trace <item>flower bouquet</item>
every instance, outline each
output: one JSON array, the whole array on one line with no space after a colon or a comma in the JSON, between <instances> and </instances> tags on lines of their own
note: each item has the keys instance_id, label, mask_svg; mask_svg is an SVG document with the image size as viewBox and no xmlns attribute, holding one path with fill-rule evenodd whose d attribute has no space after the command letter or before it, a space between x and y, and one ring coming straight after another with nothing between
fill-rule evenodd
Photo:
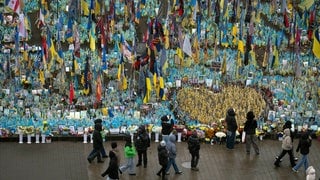
<instances>
[{"instance_id":1,"label":"flower bouquet","mask_svg":"<svg viewBox=\"0 0 320 180\"><path fill-rule=\"evenodd\" d=\"M178 133L182 133L185 128L185 125L175 125L174 128Z\"/></svg>"},{"instance_id":2,"label":"flower bouquet","mask_svg":"<svg viewBox=\"0 0 320 180\"><path fill-rule=\"evenodd\" d=\"M162 129L162 127L160 126L154 125L152 128L152 132L156 133L160 133Z\"/></svg>"}]
</instances>

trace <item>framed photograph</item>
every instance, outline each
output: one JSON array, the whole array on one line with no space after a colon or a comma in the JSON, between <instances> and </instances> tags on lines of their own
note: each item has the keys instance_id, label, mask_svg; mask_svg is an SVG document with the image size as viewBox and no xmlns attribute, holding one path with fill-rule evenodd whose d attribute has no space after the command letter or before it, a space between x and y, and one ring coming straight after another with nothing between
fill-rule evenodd
<instances>
[{"instance_id":1,"label":"framed photograph","mask_svg":"<svg viewBox=\"0 0 320 180\"><path fill-rule=\"evenodd\" d=\"M177 65L181 65L181 61L179 57L177 56L179 55L174 55L174 63Z\"/></svg>"},{"instance_id":2,"label":"framed photograph","mask_svg":"<svg viewBox=\"0 0 320 180\"><path fill-rule=\"evenodd\" d=\"M273 121L277 118L274 117L276 116L276 112L274 111L269 111L268 114L268 120Z\"/></svg>"}]
</instances>

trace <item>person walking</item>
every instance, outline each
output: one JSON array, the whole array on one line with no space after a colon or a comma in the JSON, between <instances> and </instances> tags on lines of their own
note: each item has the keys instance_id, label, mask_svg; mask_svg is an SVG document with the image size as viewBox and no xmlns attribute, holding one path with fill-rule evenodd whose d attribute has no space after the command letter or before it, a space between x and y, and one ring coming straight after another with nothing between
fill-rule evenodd
<instances>
[{"instance_id":1,"label":"person walking","mask_svg":"<svg viewBox=\"0 0 320 180\"><path fill-rule=\"evenodd\" d=\"M107 174L108 176L107 180L118 180L119 178L119 173L118 171L119 167L118 163L118 159L115 153L113 152L115 151L110 150L109 155L110 160L109 161L109 165L107 169L100 175L103 177L105 177Z\"/></svg>"},{"instance_id":2,"label":"person walking","mask_svg":"<svg viewBox=\"0 0 320 180\"><path fill-rule=\"evenodd\" d=\"M237 125L236 118L235 119L236 114L233 108L229 108L231 109L228 109L225 120L226 121L227 129L226 147L229 149L234 149L235 140L236 136L236 131L238 127Z\"/></svg>"},{"instance_id":3,"label":"person walking","mask_svg":"<svg viewBox=\"0 0 320 180\"><path fill-rule=\"evenodd\" d=\"M95 128L93 134L93 149L87 158L88 162L91 163L97 156L98 161L96 162L100 163L102 163L105 162L101 160L101 155L100 153L103 146L103 142L101 134L102 129L102 125L100 123L96 123L98 124L95 124Z\"/></svg>"},{"instance_id":4,"label":"person walking","mask_svg":"<svg viewBox=\"0 0 320 180\"><path fill-rule=\"evenodd\" d=\"M150 139L148 133L146 131L145 126L141 126L138 128L137 137L135 141L135 146L138 153L138 162L136 166L138 167L142 165L142 161L143 159L144 168L148 167L147 166L147 148L150 147Z\"/></svg>"},{"instance_id":5,"label":"person walking","mask_svg":"<svg viewBox=\"0 0 320 180\"><path fill-rule=\"evenodd\" d=\"M118 166L120 166L121 159L120 154L120 152L118 148L117 142L111 142L111 150L109 151L111 151L116 155ZM110 152L109 153L110 155Z\"/></svg>"},{"instance_id":6,"label":"person walking","mask_svg":"<svg viewBox=\"0 0 320 180\"><path fill-rule=\"evenodd\" d=\"M168 164L166 170L166 174L169 174L169 170L171 166L172 165L175 171L175 174L182 174L182 171L180 171L176 163L176 159L175 161L177 155L177 151L175 141L176 143L176 136L174 134L170 134L169 137L169 139L167 143L167 148L169 153L168 156L169 154Z\"/></svg>"},{"instance_id":7,"label":"person walking","mask_svg":"<svg viewBox=\"0 0 320 180\"><path fill-rule=\"evenodd\" d=\"M172 118L170 117L172 116L166 115L161 117L161 121L162 131L161 129L162 139L165 140L167 143L168 139L169 136L173 130L174 122ZM170 119L170 123L169 121Z\"/></svg>"},{"instance_id":8,"label":"person walking","mask_svg":"<svg viewBox=\"0 0 320 180\"><path fill-rule=\"evenodd\" d=\"M191 155L191 170L197 171L199 170L197 166L199 161L200 156L199 155L200 147L200 143L196 129L190 137L189 136L188 143L188 148Z\"/></svg>"},{"instance_id":9,"label":"person walking","mask_svg":"<svg viewBox=\"0 0 320 180\"><path fill-rule=\"evenodd\" d=\"M247 119L244 126L245 137L246 145L246 150L247 154L250 154L251 147L251 143L254 149L256 154L259 155L259 148L257 144L257 138L256 134L257 122L254 118L255 118L253 111L249 111L246 116L246 120Z\"/></svg>"},{"instance_id":10,"label":"person walking","mask_svg":"<svg viewBox=\"0 0 320 180\"><path fill-rule=\"evenodd\" d=\"M280 163L282 158L283 157L288 153L289 155L291 166L292 167L296 166L295 165L294 156L293 158L292 149L293 145L290 134L290 128L289 130L288 128L284 130L284 138L282 142L282 150L281 154L278 157L274 163L274 164L276 167L280 167Z\"/></svg>"},{"instance_id":11,"label":"person walking","mask_svg":"<svg viewBox=\"0 0 320 180\"><path fill-rule=\"evenodd\" d=\"M309 136L307 132L304 132L301 136L299 143L297 147L296 152L299 152L299 149L302 156L298 163L291 169L295 172L298 172L298 170L303 164L306 171L309 166L308 159L309 150L311 146L312 142L312 140L310 136Z\"/></svg>"},{"instance_id":12,"label":"person walking","mask_svg":"<svg viewBox=\"0 0 320 180\"><path fill-rule=\"evenodd\" d=\"M100 151L101 154L103 158L108 158L108 154L107 156L104 146L103 145ZM96 119L95 121L94 119L94 124L100 123L102 126L102 119ZM101 135L102 137L102 134ZM102 138L103 140L103 137Z\"/></svg>"},{"instance_id":13,"label":"person walking","mask_svg":"<svg viewBox=\"0 0 320 180\"><path fill-rule=\"evenodd\" d=\"M159 164L161 165L161 169L158 171L157 175L161 177L163 179L161 180L165 180L166 170L168 163L168 151L166 145L166 141L162 140L159 145L157 151L158 149L158 156Z\"/></svg>"},{"instance_id":14,"label":"person walking","mask_svg":"<svg viewBox=\"0 0 320 180\"><path fill-rule=\"evenodd\" d=\"M126 136L126 141L125 145L124 150L125 157L127 161L127 163L119 168L119 170L121 174L127 170L129 171L129 175L133 175L132 176L136 175L135 170L134 161L134 157L135 157L137 153L136 150L131 141L131 136Z\"/></svg>"}]
</instances>

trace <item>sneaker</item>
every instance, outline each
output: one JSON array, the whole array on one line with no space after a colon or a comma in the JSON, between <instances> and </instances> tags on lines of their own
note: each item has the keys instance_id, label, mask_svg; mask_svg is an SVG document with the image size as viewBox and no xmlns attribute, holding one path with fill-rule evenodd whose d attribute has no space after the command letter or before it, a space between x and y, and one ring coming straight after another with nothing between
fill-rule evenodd
<instances>
[{"instance_id":1,"label":"sneaker","mask_svg":"<svg viewBox=\"0 0 320 180\"><path fill-rule=\"evenodd\" d=\"M123 173L119 168L119 173L122 174Z\"/></svg>"},{"instance_id":2,"label":"sneaker","mask_svg":"<svg viewBox=\"0 0 320 180\"><path fill-rule=\"evenodd\" d=\"M170 175L170 173L168 172L166 172L166 175Z\"/></svg>"},{"instance_id":3,"label":"sneaker","mask_svg":"<svg viewBox=\"0 0 320 180\"><path fill-rule=\"evenodd\" d=\"M296 173L298 172L296 169L292 168L292 171Z\"/></svg>"},{"instance_id":4,"label":"sneaker","mask_svg":"<svg viewBox=\"0 0 320 180\"><path fill-rule=\"evenodd\" d=\"M88 162L91 163L93 161L91 159L87 158Z\"/></svg>"},{"instance_id":5,"label":"sneaker","mask_svg":"<svg viewBox=\"0 0 320 180\"><path fill-rule=\"evenodd\" d=\"M128 174L131 176L136 176L136 173L130 173L132 174Z\"/></svg>"},{"instance_id":6,"label":"sneaker","mask_svg":"<svg viewBox=\"0 0 320 180\"><path fill-rule=\"evenodd\" d=\"M278 157L278 156L276 156L275 158L277 161ZM282 159L280 159L280 162L282 162Z\"/></svg>"},{"instance_id":7,"label":"sneaker","mask_svg":"<svg viewBox=\"0 0 320 180\"><path fill-rule=\"evenodd\" d=\"M161 174L159 172L155 175L160 176L161 176Z\"/></svg>"},{"instance_id":8,"label":"sneaker","mask_svg":"<svg viewBox=\"0 0 320 180\"><path fill-rule=\"evenodd\" d=\"M105 158L109 158L108 157L107 155L105 155L101 157Z\"/></svg>"},{"instance_id":9,"label":"sneaker","mask_svg":"<svg viewBox=\"0 0 320 180\"><path fill-rule=\"evenodd\" d=\"M280 165L276 163L273 164L277 167L280 167Z\"/></svg>"},{"instance_id":10,"label":"sneaker","mask_svg":"<svg viewBox=\"0 0 320 180\"><path fill-rule=\"evenodd\" d=\"M101 161L97 161L97 163L104 163L104 161L100 160Z\"/></svg>"},{"instance_id":11,"label":"sneaker","mask_svg":"<svg viewBox=\"0 0 320 180\"><path fill-rule=\"evenodd\" d=\"M135 166L137 167L141 166L141 163L139 163Z\"/></svg>"},{"instance_id":12,"label":"sneaker","mask_svg":"<svg viewBox=\"0 0 320 180\"><path fill-rule=\"evenodd\" d=\"M296 161L298 161L298 158L296 157L293 159Z\"/></svg>"},{"instance_id":13,"label":"sneaker","mask_svg":"<svg viewBox=\"0 0 320 180\"><path fill-rule=\"evenodd\" d=\"M177 171L179 172L175 172L175 174L182 174L182 171Z\"/></svg>"},{"instance_id":14,"label":"sneaker","mask_svg":"<svg viewBox=\"0 0 320 180\"><path fill-rule=\"evenodd\" d=\"M195 171L199 171L199 168L195 167L192 167L191 170Z\"/></svg>"}]
</instances>

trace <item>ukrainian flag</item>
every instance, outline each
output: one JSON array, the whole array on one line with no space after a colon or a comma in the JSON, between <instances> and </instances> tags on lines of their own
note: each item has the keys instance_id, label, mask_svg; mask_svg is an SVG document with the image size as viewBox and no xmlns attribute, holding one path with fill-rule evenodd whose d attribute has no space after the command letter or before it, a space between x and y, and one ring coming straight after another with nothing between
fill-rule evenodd
<instances>
[{"instance_id":1,"label":"ukrainian flag","mask_svg":"<svg viewBox=\"0 0 320 180\"><path fill-rule=\"evenodd\" d=\"M319 29L317 29L314 31L313 40L313 47L312 49L315 56L320 59L320 34Z\"/></svg>"}]
</instances>

